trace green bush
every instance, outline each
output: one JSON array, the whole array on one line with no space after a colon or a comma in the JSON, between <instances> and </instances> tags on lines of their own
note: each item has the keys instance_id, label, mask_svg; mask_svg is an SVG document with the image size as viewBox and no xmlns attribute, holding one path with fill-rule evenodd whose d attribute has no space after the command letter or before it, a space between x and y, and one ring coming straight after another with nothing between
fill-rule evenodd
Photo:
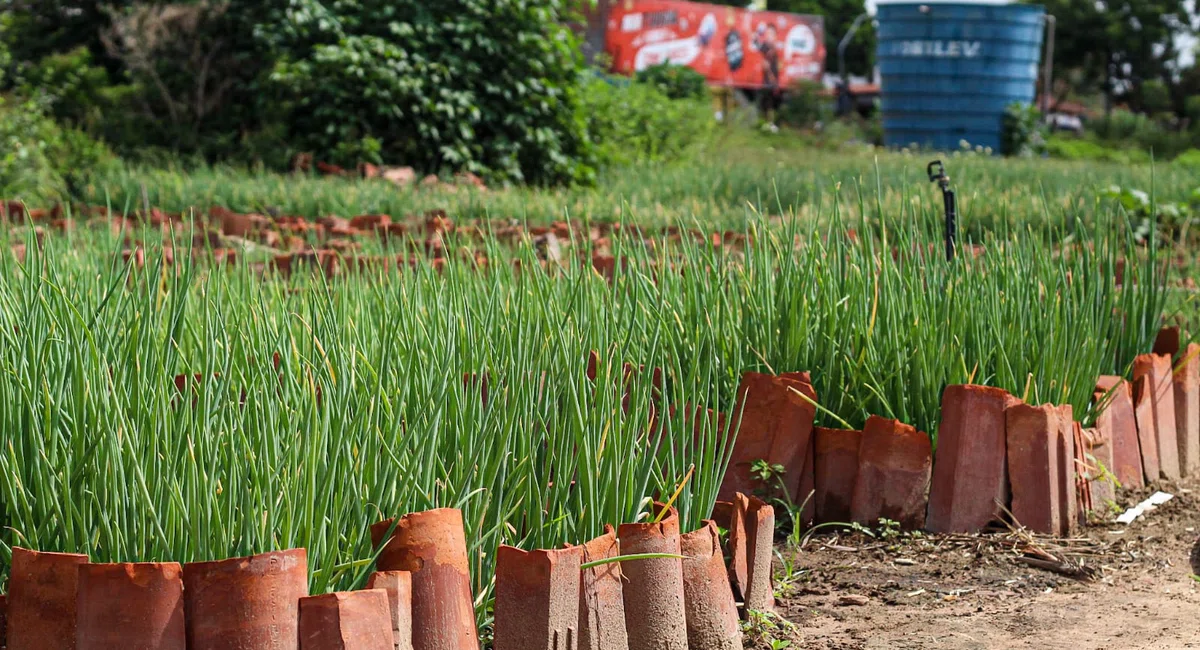
<instances>
[{"instance_id":1,"label":"green bush","mask_svg":"<svg viewBox=\"0 0 1200 650\"><path fill-rule=\"evenodd\" d=\"M807 128L811 127L821 120L825 101L821 94L822 86L816 82L803 80L793 84L787 91L778 113L778 120L783 124L796 128Z\"/></svg>"},{"instance_id":2,"label":"green bush","mask_svg":"<svg viewBox=\"0 0 1200 650\"><path fill-rule=\"evenodd\" d=\"M1169 111L1172 105L1170 90L1164 82L1153 78L1142 83L1140 90L1141 105L1146 112L1153 114L1163 113Z\"/></svg>"},{"instance_id":3,"label":"green bush","mask_svg":"<svg viewBox=\"0 0 1200 650\"><path fill-rule=\"evenodd\" d=\"M1121 149L1135 147L1148 154L1152 152L1155 158L1160 160L1172 158L1190 147L1190 140L1173 129L1166 128L1163 123L1146 115L1123 110L1117 110L1091 124L1091 131L1098 141L1108 146Z\"/></svg>"},{"instance_id":4,"label":"green bush","mask_svg":"<svg viewBox=\"0 0 1200 650\"><path fill-rule=\"evenodd\" d=\"M583 62L576 40L564 21L569 0L500 0L321 2L317 0L270 0L230 9L245 14L243 21L257 25L257 35L276 63L266 90L278 94L285 131L298 146L339 164L350 165L366 151L389 163L410 165L427 172L469 170L499 180L544 183L587 181L594 177L594 160L579 111L577 78Z\"/></svg>"},{"instance_id":5,"label":"green bush","mask_svg":"<svg viewBox=\"0 0 1200 650\"><path fill-rule=\"evenodd\" d=\"M1178 156L1174 161L1175 164L1187 167L1200 168L1200 149L1191 148Z\"/></svg>"},{"instance_id":6,"label":"green bush","mask_svg":"<svg viewBox=\"0 0 1200 650\"><path fill-rule=\"evenodd\" d=\"M1185 98L1185 115L1191 122L1194 127L1200 123L1200 95L1193 95Z\"/></svg>"},{"instance_id":7,"label":"green bush","mask_svg":"<svg viewBox=\"0 0 1200 650\"><path fill-rule=\"evenodd\" d=\"M47 155L45 143L41 140L40 133L44 119L40 114L41 107L32 101L18 102L0 99L0 199L22 199L30 201L39 201L56 194L61 187L61 180L54 171Z\"/></svg>"},{"instance_id":8,"label":"green bush","mask_svg":"<svg viewBox=\"0 0 1200 650\"><path fill-rule=\"evenodd\" d=\"M666 62L648 67L636 73L635 79L639 82L653 85L661 92L671 99L683 99L706 100L709 96L707 82L704 76L691 68Z\"/></svg>"},{"instance_id":9,"label":"green bush","mask_svg":"<svg viewBox=\"0 0 1200 650\"><path fill-rule=\"evenodd\" d=\"M44 96L49 114L57 120L82 128L96 129L114 106L107 99L113 95L107 71L103 68L92 64L91 52L80 46L68 52L51 54L22 70L19 91L25 97Z\"/></svg>"},{"instance_id":10,"label":"green bush","mask_svg":"<svg viewBox=\"0 0 1200 650\"><path fill-rule=\"evenodd\" d=\"M79 130L59 127L53 120L46 116L44 103L35 99L0 98L0 199L18 199L37 204L64 199L81 193L86 175L103 170L115 160L108 148Z\"/></svg>"},{"instance_id":11,"label":"green bush","mask_svg":"<svg viewBox=\"0 0 1200 650\"><path fill-rule=\"evenodd\" d=\"M587 75L583 82L580 111L586 125L587 135L595 147L599 164L605 167L643 161L662 161L677 158L691 147L708 141L716 128L712 109L704 102L684 99L673 100L653 85L632 82L621 78L610 79L599 75Z\"/></svg>"},{"instance_id":12,"label":"green bush","mask_svg":"<svg viewBox=\"0 0 1200 650\"><path fill-rule=\"evenodd\" d=\"M1089 138L1063 135L1054 135L1047 139L1047 151L1052 157L1066 160L1115 162L1124 164L1146 162L1150 159L1149 153L1139 149L1121 149L1108 146Z\"/></svg>"},{"instance_id":13,"label":"green bush","mask_svg":"<svg viewBox=\"0 0 1200 650\"><path fill-rule=\"evenodd\" d=\"M1003 125L1001 153L1006 156L1017 156L1028 157L1044 153L1046 145L1045 127L1040 111L1033 105L1021 103L1013 103L1006 108L1003 118Z\"/></svg>"}]
</instances>

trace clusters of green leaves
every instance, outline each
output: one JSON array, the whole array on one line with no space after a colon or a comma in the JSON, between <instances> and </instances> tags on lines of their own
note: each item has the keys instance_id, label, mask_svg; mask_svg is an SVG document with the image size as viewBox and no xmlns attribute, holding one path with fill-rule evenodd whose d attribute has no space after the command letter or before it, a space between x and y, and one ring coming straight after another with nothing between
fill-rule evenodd
<instances>
[{"instance_id":1,"label":"clusters of green leaves","mask_svg":"<svg viewBox=\"0 0 1200 650\"><path fill-rule=\"evenodd\" d=\"M1178 36L1196 32L1187 0L1124 0L1117 2L1094 3L1075 0L1024 0L1029 4L1044 5L1047 13L1056 17L1057 23L1054 66L1056 79L1069 79L1073 87L1080 92L1102 92L1113 98L1118 95L1118 89L1124 87L1133 90L1126 99L1137 106L1143 98L1137 91L1146 81L1171 79L1176 71L1180 43L1186 42ZM1152 90L1147 98L1154 101L1162 97Z\"/></svg>"},{"instance_id":2,"label":"clusters of green leaves","mask_svg":"<svg viewBox=\"0 0 1200 650\"><path fill-rule=\"evenodd\" d=\"M1149 152L1136 148L1110 146L1100 142L1095 137L1054 134L1047 139L1047 151L1052 157L1068 161L1108 162L1124 164L1149 162L1150 158Z\"/></svg>"},{"instance_id":3,"label":"clusters of green leaves","mask_svg":"<svg viewBox=\"0 0 1200 650\"><path fill-rule=\"evenodd\" d=\"M704 100L710 97L706 79L702 74L687 66L676 65L669 62L665 62L651 66L637 72L635 76L636 81L654 86L670 99L681 99Z\"/></svg>"},{"instance_id":4,"label":"clusters of green leaves","mask_svg":"<svg viewBox=\"0 0 1200 650\"><path fill-rule=\"evenodd\" d=\"M377 147L380 158L430 171L466 169L505 180L544 183L587 181L594 175L593 159L578 109L576 78L583 62L576 40L564 23L568 3L563 0L540 2L465 0L432 3L415 0L364 3L274 0L246 11L253 13L256 34L276 63L269 80L287 106L284 117L288 135L302 148L339 155L333 162L352 165L363 150Z\"/></svg>"},{"instance_id":5,"label":"clusters of green leaves","mask_svg":"<svg viewBox=\"0 0 1200 650\"><path fill-rule=\"evenodd\" d=\"M1030 228L1000 232L979 241L985 251L948 263L935 249L940 213L932 207L845 223L836 214L828 229L790 219L780 226L750 215L742 225L752 244L736 257L706 241L648 247L638 238L613 237L615 252L629 264L611 285L583 264L544 270L527 239L514 253L490 238L477 245L492 263L484 270L455 256L443 268L386 269L325 281L323 274L267 279L247 261L219 273L191 265L184 254L169 268L152 249L141 272L118 262L124 236L90 232L47 238L44 256L30 240L26 263L0 257L0 478L0 567L12 545L87 553L97 561L204 560L296 546L308 548L313 592L358 587L372 568L368 526L379 519L443 505L464 508L475 592L486 604L498 544L545 549L586 540L610 524L637 520L648 500L676 493L685 531L710 514L722 479L735 417L707 418L697 404L733 414L733 391L743 370L812 370L823 422L860 426L872 413L899 418L935 435L945 385L972 382L1003 387L1031 401L1069 404L1086 414L1097 374L1122 373L1153 342L1162 314L1163 284L1154 248L1140 252L1120 222L1077 227L1066 249L1048 245ZM648 368L663 368L663 390L652 391ZM595 381L584 372L592 350L600 357ZM1129 276L1117 287L1117 267L1127 259ZM392 256L413 242L382 244ZM624 364L648 369L627 379Z\"/></svg>"},{"instance_id":6,"label":"clusters of green leaves","mask_svg":"<svg viewBox=\"0 0 1200 650\"><path fill-rule=\"evenodd\" d=\"M691 149L709 142L716 126L711 106L706 101L691 99L672 99L661 91L658 85L599 75L590 75L584 80L580 98L580 112L585 122L587 136L595 144L597 161L603 168L639 162L660 162L675 159Z\"/></svg>"},{"instance_id":7,"label":"clusters of green leaves","mask_svg":"<svg viewBox=\"0 0 1200 650\"><path fill-rule=\"evenodd\" d=\"M789 87L778 112L778 118L781 123L798 128L809 128L816 124L827 112L826 107L827 101L821 94L822 86L819 82L802 80L794 83Z\"/></svg>"},{"instance_id":8,"label":"clusters of green leaves","mask_svg":"<svg viewBox=\"0 0 1200 650\"><path fill-rule=\"evenodd\" d=\"M33 202L45 202L79 194L87 176L93 173L103 173L114 158L106 147L77 129L60 127L47 114L48 98L43 95L25 97L0 95L0 197L22 199ZM0 84L11 59L4 43L0 40Z\"/></svg>"},{"instance_id":9,"label":"clusters of green leaves","mask_svg":"<svg viewBox=\"0 0 1200 650\"><path fill-rule=\"evenodd\" d=\"M1182 129L1172 114L1155 116L1120 109L1089 122L1087 132L1080 135L1057 134L1049 146L1050 153L1064 158L1078 160L1107 160L1121 162L1146 162L1152 158L1156 160L1170 160L1191 148L1200 147L1200 123L1191 125L1190 129Z\"/></svg>"},{"instance_id":10,"label":"clusters of green leaves","mask_svg":"<svg viewBox=\"0 0 1200 650\"><path fill-rule=\"evenodd\" d=\"M8 85L28 97L37 94L60 123L79 128L112 144L121 154L145 160L162 151L213 161L262 161L275 169L287 166L296 152L309 151L322 160L349 166L361 161L410 165L429 173L469 170L502 181L540 183L589 182L595 177L597 160L579 106L581 54L567 23L577 4L571 0L541 2L465 0L453 2L332 2L325 0L270 0L258 3L232 3L210 0L182 3L132 2L108 6L89 0L58 0L19 6L5 18L0 40L27 45L24 31L45 36L42 47L22 47L16 61L3 67L16 73ZM73 19L77 14L96 17L91 25Z\"/></svg>"},{"instance_id":11,"label":"clusters of green leaves","mask_svg":"<svg viewBox=\"0 0 1200 650\"><path fill-rule=\"evenodd\" d=\"M386 269L327 282L321 274L265 279L246 262L227 272L209 272L180 255L170 268L152 248L142 272L119 263L123 238L102 227L65 239L50 235L41 254L31 241L26 264L0 258L0 366L0 450L0 574L12 545L88 553L95 561L207 560L291 547L308 548L313 592L359 587L371 569L370 523L438 506L463 508L476 593L485 612L498 544L545 549L588 540L610 524L636 521L650 498L675 500L685 532L710 514L723 476L733 420L707 417L693 407L733 402L722 390L737 381L739 320L728 304L733 267L714 251L691 247L679 252L694 273L654 275L660 260L633 242L626 249L637 272L612 285L582 266L544 272L528 239L515 252L490 239L479 247L495 263L483 271L455 257L440 273L431 266ZM649 368L662 368L662 391L652 390ZM595 380L586 376L590 351L600 357ZM172 379L180 373L190 379L181 390ZM626 363L647 371L627 377Z\"/></svg>"},{"instance_id":12,"label":"clusters of green leaves","mask_svg":"<svg viewBox=\"0 0 1200 650\"><path fill-rule=\"evenodd\" d=\"M1035 106L1018 102L1008 106L1004 112L1002 127L1002 154L1008 156L1018 156L1027 157L1040 154L1045 151L1046 139L1046 130L1040 110Z\"/></svg>"},{"instance_id":13,"label":"clusters of green leaves","mask_svg":"<svg viewBox=\"0 0 1200 650\"><path fill-rule=\"evenodd\" d=\"M520 187L484 194L469 192L447 193L417 189L405 192L386 182L284 174L222 166L198 168L124 166L95 177L82 199L92 204L140 205L143 198L167 211L184 211L193 206L222 205L245 212L278 212L305 216L377 214L410 215L441 208L458 219L518 214L541 226L569 215L612 221L628 211L630 219L644 225L665 225L681 220L720 229L739 228L747 205L762 214L793 214L825 225L835 211L857 219L863 210L895 215L908 208L917 191L920 197L941 199L930 187L925 172L925 159L914 154L854 147L831 148L814 157L812 143L793 131L769 134L753 129L716 129L710 144L689 149L671 165L647 161L607 170L598 185L554 189ZM1109 186L1152 188L1161 201L1186 202L1196 186L1195 173L1181 164L1104 164L1070 161L979 156L953 156L950 172L960 192L960 234L979 238L999 228L1047 227L1068 230L1074 222L1097 223L1117 217L1096 201L1097 194ZM878 204L858 202L860 188L879 186ZM1075 143L1055 136L1049 144Z\"/></svg>"}]
</instances>

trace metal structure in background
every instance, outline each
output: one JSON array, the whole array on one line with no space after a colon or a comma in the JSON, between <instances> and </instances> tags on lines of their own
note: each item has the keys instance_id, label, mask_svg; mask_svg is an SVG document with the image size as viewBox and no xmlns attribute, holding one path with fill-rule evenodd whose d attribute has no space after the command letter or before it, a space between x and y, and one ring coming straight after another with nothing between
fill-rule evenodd
<instances>
[{"instance_id":1,"label":"metal structure in background","mask_svg":"<svg viewBox=\"0 0 1200 650\"><path fill-rule=\"evenodd\" d=\"M1044 18L1047 26L1046 43L1046 50L1044 59L1043 80L1043 102L1042 111L1043 117L1047 119L1050 111L1053 91L1053 67L1056 29L1057 21L1054 15L1046 14Z\"/></svg>"},{"instance_id":2,"label":"metal structure in background","mask_svg":"<svg viewBox=\"0 0 1200 650\"><path fill-rule=\"evenodd\" d=\"M864 22L872 17L865 12L856 17L839 43L837 50L839 70L839 76L844 87L849 87L849 82L845 59L845 52L853 38Z\"/></svg>"},{"instance_id":3,"label":"metal structure in background","mask_svg":"<svg viewBox=\"0 0 1200 650\"><path fill-rule=\"evenodd\" d=\"M1044 7L1024 4L930 3L879 4L877 8L878 36L878 62L881 78L881 109L886 145L894 147L927 147L943 151L960 149L960 142L1000 152L1005 110L1013 103L1033 104L1037 93L1046 28Z\"/></svg>"},{"instance_id":4,"label":"metal structure in background","mask_svg":"<svg viewBox=\"0 0 1200 650\"><path fill-rule=\"evenodd\" d=\"M950 178L946 173L943 163L939 160L935 160L927 165L927 172L930 182L937 183L943 194L945 218L945 228L944 232L946 257L948 261L953 261L955 257L957 229L956 199L954 191L950 187Z\"/></svg>"},{"instance_id":5,"label":"metal structure in background","mask_svg":"<svg viewBox=\"0 0 1200 650\"><path fill-rule=\"evenodd\" d=\"M852 99L850 93L850 84L845 59L846 50L862 24L871 18L870 13L865 12L857 16L839 42L837 49L839 82L837 98L837 115L847 115L852 109Z\"/></svg>"}]
</instances>

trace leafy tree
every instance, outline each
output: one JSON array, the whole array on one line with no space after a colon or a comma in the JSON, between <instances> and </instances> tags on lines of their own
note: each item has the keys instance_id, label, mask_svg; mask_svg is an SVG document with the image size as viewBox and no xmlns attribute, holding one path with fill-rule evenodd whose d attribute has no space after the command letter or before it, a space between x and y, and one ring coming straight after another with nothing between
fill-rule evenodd
<instances>
[{"instance_id":1,"label":"leafy tree","mask_svg":"<svg viewBox=\"0 0 1200 650\"><path fill-rule=\"evenodd\" d=\"M1164 113L1171 109L1171 95L1166 83L1159 79L1145 80L1141 85L1139 97L1142 110L1152 114Z\"/></svg>"},{"instance_id":2,"label":"leafy tree","mask_svg":"<svg viewBox=\"0 0 1200 650\"><path fill-rule=\"evenodd\" d=\"M105 5L122 6L129 3L124 1L103 2L98 0L0 0L0 18L3 22L3 39L10 51L12 64L19 67L25 64L33 64L50 55L66 53L82 47L90 53L91 58L111 73L120 71L120 63L107 55L100 39L100 31L108 26L108 14L104 9ZM10 74L8 81L14 84L16 76Z\"/></svg>"},{"instance_id":3,"label":"leafy tree","mask_svg":"<svg viewBox=\"0 0 1200 650\"><path fill-rule=\"evenodd\" d=\"M291 139L322 155L337 152L343 165L368 151L388 162L410 165L429 172L468 170L514 181L551 182L586 180L593 174L584 118L578 111L578 75L583 65L578 43L562 21L574 2L507 0L265 0L237 10L246 12L275 65L268 90L278 92L284 103L284 121Z\"/></svg>"},{"instance_id":4,"label":"leafy tree","mask_svg":"<svg viewBox=\"0 0 1200 650\"><path fill-rule=\"evenodd\" d=\"M1112 0L1102 3L1073 0L1035 0L1057 19L1057 28L1054 67L1056 76L1068 79L1075 88L1084 92L1099 90L1105 93L1110 108L1115 97L1133 93L1147 80L1173 78L1178 53L1173 39L1177 34L1196 32L1185 0Z\"/></svg>"}]
</instances>

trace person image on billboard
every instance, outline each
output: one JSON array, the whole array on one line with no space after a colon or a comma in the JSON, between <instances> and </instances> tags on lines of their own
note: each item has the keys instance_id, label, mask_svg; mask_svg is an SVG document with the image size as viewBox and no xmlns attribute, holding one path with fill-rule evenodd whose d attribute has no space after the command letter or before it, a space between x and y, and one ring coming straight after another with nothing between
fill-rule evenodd
<instances>
[{"instance_id":1,"label":"person image on billboard","mask_svg":"<svg viewBox=\"0 0 1200 650\"><path fill-rule=\"evenodd\" d=\"M780 50L778 42L778 28L770 21L759 23L755 31L752 46L758 51L762 58L761 69L762 74L760 96L764 114L769 113L776 108L781 98L781 94L779 86L780 74Z\"/></svg>"}]
</instances>

